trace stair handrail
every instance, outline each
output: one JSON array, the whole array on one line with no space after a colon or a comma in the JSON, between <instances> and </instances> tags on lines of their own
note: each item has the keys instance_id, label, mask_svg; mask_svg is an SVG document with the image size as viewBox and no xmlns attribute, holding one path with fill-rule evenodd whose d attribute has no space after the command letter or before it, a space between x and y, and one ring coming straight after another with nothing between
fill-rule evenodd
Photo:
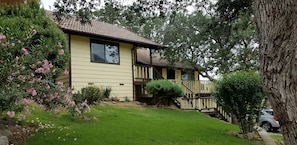
<instances>
[{"instance_id":1,"label":"stair handrail","mask_svg":"<svg viewBox=\"0 0 297 145\"><path fill-rule=\"evenodd\" d=\"M190 103L193 109L194 106L193 101L193 98L195 94L195 92L188 86L182 81L181 84L182 85L189 91L191 92L191 96L193 97L187 97L186 95L186 98L189 104Z\"/></svg>"},{"instance_id":2,"label":"stair handrail","mask_svg":"<svg viewBox=\"0 0 297 145\"><path fill-rule=\"evenodd\" d=\"M188 86L182 81L181 84L188 90L192 93L194 94L195 92Z\"/></svg>"}]
</instances>

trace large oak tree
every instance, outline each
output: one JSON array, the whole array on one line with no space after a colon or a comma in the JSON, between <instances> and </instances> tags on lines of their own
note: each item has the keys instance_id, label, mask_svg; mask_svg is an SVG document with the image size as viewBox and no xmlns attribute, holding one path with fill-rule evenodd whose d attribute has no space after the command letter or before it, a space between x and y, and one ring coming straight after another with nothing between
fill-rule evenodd
<instances>
[{"instance_id":1,"label":"large oak tree","mask_svg":"<svg viewBox=\"0 0 297 145\"><path fill-rule=\"evenodd\" d=\"M297 145L297 48L297 0L254 0L254 12L257 25L259 31L259 35L261 52L260 56L261 70L263 76L264 90L273 108L275 113L279 120L286 145Z\"/></svg>"}]
</instances>

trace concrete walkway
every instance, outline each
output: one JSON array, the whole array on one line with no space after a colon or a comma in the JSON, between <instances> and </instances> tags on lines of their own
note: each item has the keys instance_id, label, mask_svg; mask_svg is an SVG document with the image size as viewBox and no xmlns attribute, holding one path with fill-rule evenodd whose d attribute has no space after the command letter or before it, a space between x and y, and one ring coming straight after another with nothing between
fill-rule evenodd
<instances>
[{"instance_id":1,"label":"concrete walkway","mask_svg":"<svg viewBox=\"0 0 297 145\"><path fill-rule=\"evenodd\" d=\"M257 129L259 134L263 140L265 144L266 145L277 145L274 140L275 139L271 138L271 136L263 129L259 127L258 129Z\"/></svg>"}]
</instances>

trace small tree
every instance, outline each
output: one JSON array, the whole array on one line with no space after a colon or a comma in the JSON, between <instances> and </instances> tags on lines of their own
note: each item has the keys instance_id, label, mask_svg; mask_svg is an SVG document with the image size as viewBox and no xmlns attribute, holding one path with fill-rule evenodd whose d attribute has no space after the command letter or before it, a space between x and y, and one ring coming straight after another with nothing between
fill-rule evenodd
<instances>
[{"instance_id":1,"label":"small tree","mask_svg":"<svg viewBox=\"0 0 297 145\"><path fill-rule=\"evenodd\" d=\"M156 80L149 82L146 87L147 92L154 95L155 100L153 103L157 105L157 106L161 104L163 100L164 101L167 101L167 105L169 105L172 98L182 97L184 95L182 90L178 85L171 82L167 80Z\"/></svg>"},{"instance_id":2,"label":"small tree","mask_svg":"<svg viewBox=\"0 0 297 145\"><path fill-rule=\"evenodd\" d=\"M229 75L225 75L222 79L217 81L215 84L215 90L214 95L217 99L217 103L222 106L225 111L235 116L238 121L240 129L241 129L241 133L246 134L253 131L253 127L255 123L254 120L258 117L259 113L259 109L261 105L262 100L264 99L264 95L262 89L262 83L259 75L255 72L248 72L242 71L240 72L236 72Z\"/></svg>"}]
</instances>

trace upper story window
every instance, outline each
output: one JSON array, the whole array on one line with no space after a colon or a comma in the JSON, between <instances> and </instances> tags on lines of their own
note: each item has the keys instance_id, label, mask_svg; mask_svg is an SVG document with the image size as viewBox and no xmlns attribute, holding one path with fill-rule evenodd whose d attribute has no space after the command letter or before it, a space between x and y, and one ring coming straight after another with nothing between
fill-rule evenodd
<instances>
[{"instance_id":1,"label":"upper story window","mask_svg":"<svg viewBox=\"0 0 297 145\"><path fill-rule=\"evenodd\" d=\"M95 40L91 40L91 62L98 62L105 63L118 64L120 63L119 50L119 44L115 43L99 41Z\"/></svg>"},{"instance_id":2,"label":"upper story window","mask_svg":"<svg viewBox=\"0 0 297 145\"><path fill-rule=\"evenodd\" d=\"M194 80L195 78L194 71L192 70L183 70L182 72L181 79L184 80Z\"/></svg>"},{"instance_id":3,"label":"upper story window","mask_svg":"<svg viewBox=\"0 0 297 145\"><path fill-rule=\"evenodd\" d=\"M175 79L175 70L173 69L167 69L167 79Z\"/></svg>"}]
</instances>

